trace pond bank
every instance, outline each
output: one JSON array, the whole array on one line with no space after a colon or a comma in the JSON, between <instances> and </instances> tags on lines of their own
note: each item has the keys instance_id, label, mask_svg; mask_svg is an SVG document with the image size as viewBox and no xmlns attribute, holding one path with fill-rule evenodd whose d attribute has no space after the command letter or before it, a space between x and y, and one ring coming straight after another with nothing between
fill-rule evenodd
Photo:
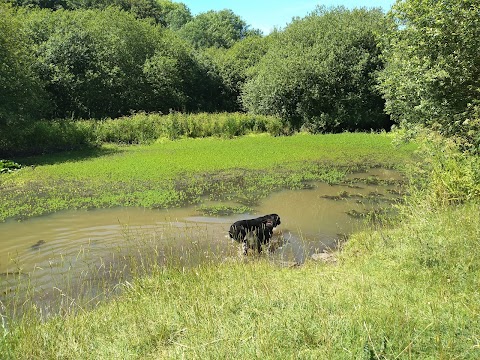
<instances>
[{"instance_id":1,"label":"pond bank","mask_svg":"<svg viewBox=\"0 0 480 360\"><path fill-rule=\"evenodd\" d=\"M148 276L121 285L122 295L116 300L99 304L94 310L86 311L66 298L65 313L41 324L32 313L0 338L0 352L8 359L54 358L59 357L71 359L100 358L117 359L130 358L147 359L151 358L174 359L180 358L205 359L231 358L240 359L264 358L369 359L377 357L391 359L454 358L477 359L480 354L478 335L480 328L478 321L473 321L480 311L478 237L480 230L480 209L478 203L470 203L435 213L422 208L414 209L397 228L355 234L339 255L336 266L310 262L301 267L281 268L264 259L233 260L219 264L206 264L191 268L157 268ZM462 226L458 227L458 219L462 219Z\"/></svg>"}]
</instances>

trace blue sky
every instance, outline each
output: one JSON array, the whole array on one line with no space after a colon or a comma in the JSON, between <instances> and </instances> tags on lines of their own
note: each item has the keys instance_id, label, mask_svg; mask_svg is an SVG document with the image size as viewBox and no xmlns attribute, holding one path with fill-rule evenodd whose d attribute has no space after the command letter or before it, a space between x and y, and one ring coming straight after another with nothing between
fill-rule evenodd
<instances>
[{"instance_id":1,"label":"blue sky","mask_svg":"<svg viewBox=\"0 0 480 360\"><path fill-rule=\"evenodd\" d=\"M387 12L396 0L293 0L210 0L176 0L187 5L190 9L193 15L211 10L217 10L230 9L236 14L240 16L250 27L261 29L266 35L275 27L282 28L291 21L292 17L303 17L315 9L316 5L335 6L344 6L348 8L363 7L381 7Z\"/></svg>"}]
</instances>

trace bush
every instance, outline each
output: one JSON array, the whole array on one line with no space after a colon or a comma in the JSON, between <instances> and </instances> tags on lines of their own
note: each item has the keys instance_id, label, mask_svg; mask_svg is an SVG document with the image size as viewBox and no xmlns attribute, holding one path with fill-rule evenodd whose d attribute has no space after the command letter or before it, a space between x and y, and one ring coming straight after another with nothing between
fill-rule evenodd
<instances>
[{"instance_id":1,"label":"bush","mask_svg":"<svg viewBox=\"0 0 480 360\"><path fill-rule=\"evenodd\" d=\"M4 127L0 129L2 136L0 143L0 153L4 156L36 155L68 150L73 150L96 146L98 144L95 140L95 126L94 122L65 120L42 120L24 124L20 130L18 127Z\"/></svg>"},{"instance_id":2,"label":"bush","mask_svg":"<svg viewBox=\"0 0 480 360\"><path fill-rule=\"evenodd\" d=\"M401 135L409 137L415 136L415 141L420 144L419 154L421 161L411 164L408 170L410 174L411 195L412 201L425 204L430 207L437 208L464 203L476 199L480 199L480 162L477 155L470 152L461 151L462 143L458 143L454 138L445 138L438 133L418 127L414 130L411 126L396 132L397 136Z\"/></svg>"},{"instance_id":3,"label":"bush","mask_svg":"<svg viewBox=\"0 0 480 360\"><path fill-rule=\"evenodd\" d=\"M389 14L392 20L392 29L386 34L383 54L387 63L380 77L382 90L386 101L385 109L396 122L404 121L423 124L433 128L448 136L463 137L467 147L480 151L480 57L478 53L480 42L479 2L471 0L447 0L443 1L423 0L405 0L396 2Z\"/></svg>"}]
</instances>

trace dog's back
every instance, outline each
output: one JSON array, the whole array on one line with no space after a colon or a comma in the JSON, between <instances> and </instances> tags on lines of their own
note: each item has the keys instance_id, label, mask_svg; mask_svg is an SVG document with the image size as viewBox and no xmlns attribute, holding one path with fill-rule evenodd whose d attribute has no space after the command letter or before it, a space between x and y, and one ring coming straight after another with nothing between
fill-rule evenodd
<instances>
[{"instance_id":1,"label":"dog's back","mask_svg":"<svg viewBox=\"0 0 480 360\"><path fill-rule=\"evenodd\" d=\"M273 228L281 224L280 216L276 214L271 214L252 219L241 220L237 221L230 226L229 232L230 238L231 238L237 241L244 241L247 234L248 233L254 232L259 239L268 241L271 235Z\"/></svg>"}]
</instances>

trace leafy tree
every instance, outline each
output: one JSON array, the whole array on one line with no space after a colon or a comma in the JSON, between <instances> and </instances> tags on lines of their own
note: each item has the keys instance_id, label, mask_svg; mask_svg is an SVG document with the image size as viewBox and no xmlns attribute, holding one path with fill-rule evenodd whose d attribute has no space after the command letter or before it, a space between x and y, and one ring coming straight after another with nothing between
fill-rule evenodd
<instances>
[{"instance_id":1,"label":"leafy tree","mask_svg":"<svg viewBox=\"0 0 480 360\"><path fill-rule=\"evenodd\" d=\"M394 21L384 45L386 66L380 77L382 90L386 100L386 110L398 123L402 120L413 123L421 123L439 128L445 135L462 135L472 144L480 145L480 2L472 0L405 0L396 2L388 16Z\"/></svg>"},{"instance_id":2,"label":"leafy tree","mask_svg":"<svg viewBox=\"0 0 480 360\"><path fill-rule=\"evenodd\" d=\"M234 111L240 111L242 107L240 96L241 90L254 68L266 53L271 42L272 37L249 36L244 39L237 42L229 49L219 48L210 48L205 50L207 57L211 59L212 65L221 78L225 88L225 92L222 96L226 97L225 101L229 103L228 108Z\"/></svg>"},{"instance_id":3,"label":"leafy tree","mask_svg":"<svg viewBox=\"0 0 480 360\"><path fill-rule=\"evenodd\" d=\"M188 73L181 70L190 67L193 61L191 54L178 38L174 37L170 32L148 22L135 19L133 15L115 8L100 10L55 11L34 11L24 18L31 33L31 37L35 42L36 70L45 83L54 105L50 117L114 117L138 110L151 111L165 111L184 107L184 77Z\"/></svg>"},{"instance_id":4,"label":"leafy tree","mask_svg":"<svg viewBox=\"0 0 480 360\"><path fill-rule=\"evenodd\" d=\"M189 45L172 32L167 30L163 34L162 38L158 46L156 47L154 55L146 60L143 69L148 84L153 92L153 96L149 99L149 103L146 110L160 111L166 113L172 110L189 111L193 111L203 107L203 102L195 100L201 98L202 94L198 89L199 84L196 82L197 73L200 72L198 63L194 56L193 51ZM198 79L198 83L204 83L205 79Z\"/></svg>"},{"instance_id":5,"label":"leafy tree","mask_svg":"<svg viewBox=\"0 0 480 360\"><path fill-rule=\"evenodd\" d=\"M236 42L248 36L261 34L259 30L251 30L241 18L230 10L225 9L220 11L209 11L198 15L180 29L179 34L184 38L189 41L197 48L206 48L210 47L229 48Z\"/></svg>"},{"instance_id":6,"label":"leafy tree","mask_svg":"<svg viewBox=\"0 0 480 360\"><path fill-rule=\"evenodd\" d=\"M161 14L165 25L169 28L173 30L178 30L182 27L187 23L193 19L189 8L185 4L181 3L173 2L169 0L157 0L161 10Z\"/></svg>"},{"instance_id":7,"label":"leafy tree","mask_svg":"<svg viewBox=\"0 0 480 360\"><path fill-rule=\"evenodd\" d=\"M42 88L42 83L32 70L34 59L31 55L29 46L30 42L24 31L23 26L16 13L10 6L0 3L0 126L18 124L18 121L41 117L43 113L45 102L45 93Z\"/></svg>"},{"instance_id":8,"label":"leafy tree","mask_svg":"<svg viewBox=\"0 0 480 360\"><path fill-rule=\"evenodd\" d=\"M141 19L145 19L150 18L154 19L156 23L161 23L163 20L160 7L156 0L115 0L114 4L118 6L122 9L129 12L133 13L137 18Z\"/></svg>"},{"instance_id":9,"label":"leafy tree","mask_svg":"<svg viewBox=\"0 0 480 360\"><path fill-rule=\"evenodd\" d=\"M189 97L188 106L193 111L215 112L224 111L232 111L234 110L229 91L211 57L202 51L195 51L195 62L186 77L185 83Z\"/></svg>"},{"instance_id":10,"label":"leafy tree","mask_svg":"<svg viewBox=\"0 0 480 360\"><path fill-rule=\"evenodd\" d=\"M154 19L156 23L160 23L173 29L178 29L192 18L189 9L182 3L175 3L169 0L3 0L19 6L34 8L57 10L62 9L66 10L89 9L103 9L114 6L131 13L140 19Z\"/></svg>"},{"instance_id":11,"label":"leafy tree","mask_svg":"<svg viewBox=\"0 0 480 360\"><path fill-rule=\"evenodd\" d=\"M279 116L296 128L303 126L315 132L384 128L389 125L389 119L383 112L383 101L376 88L375 73L383 67L377 45L379 36L385 28L384 14L379 10L371 10L359 9L350 11L343 8L326 9L320 6L315 12L302 19L296 19L282 32L275 35L275 40L256 68L252 77L244 86L242 97L245 108L255 113Z\"/></svg>"},{"instance_id":12,"label":"leafy tree","mask_svg":"<svg viewBox=\"0 0 480 360\"><path fill-rule=\"evenodd\" d=\"M20 6L34 8L38 7L38 8L55 10L60 9L65 9L69 8L69 0L4 0L16 6Z\"/></svg>"}]
</instances>

